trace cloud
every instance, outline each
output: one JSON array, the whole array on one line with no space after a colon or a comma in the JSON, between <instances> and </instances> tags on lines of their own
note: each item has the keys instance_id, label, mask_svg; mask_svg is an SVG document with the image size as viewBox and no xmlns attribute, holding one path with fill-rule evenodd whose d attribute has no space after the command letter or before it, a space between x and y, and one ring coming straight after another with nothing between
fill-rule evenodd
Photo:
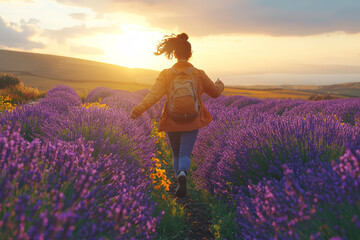
<instances>
[{"instance_id":1,"label":"cloud","mask_svg":"<svg viewBox=\"0 0 360 240\"><path fill-rule=\"evenodd\" d=\"M45 30L43 34L43 36L54 39L59 43L64 44L67 39L71 38L75 38L94 35L98 33L114 33L119 32L119 27L114 25L114 26L91 27L88 27L84 24L80 25L70 27L66 27L61 29L55 30Z\"/></svg>"},{"instance_id":2,"label":"cloud","mask_svg":"<svg viewBox=\"0 0 360 240\"><path fill-rule=\"evenodd\" d=\"M13 23L7 23L0 15L0 46L12 48L18 48L26 50L29 50L37 48L44 48L44 44L34 41L29 39L38 33L38 29L36 25L39 21L35 19L31 19L27 21L23 20L19 24Z\"/></svg>"},{"instance_id":3,"label":"cloud","mask_svg":"<svg viewBox=\"0 0 360 240\"><path fill-rule=\"evenodd\" d=\"M274 1L266 0L184 0L180 2L173 0L139 0L135 1L127 0L105 0L101 1L93 0L56 0L61 3L80 6L90 8L99 13L113 12L119 11L132 13L145 16L148 22L154 27L158 27L171 30L177 28L181 31L185 31L193 35L207 35L237 33L263 34L276 36L287 35L311 35L337 31L343 31L349 33L356 33L360 32L360 1L356 0L303 0L299 1L279 0Z\"/></svg>"},{"instance_id":4,"label":"cloud","mask_svg":"<svg viewBox=\"0 0 360 240\"><path fill-rule=\"evenodd\" d=\"M19 2L30 3L35 3L35 0L0 0L0 4L1 3L5 2L4 3Z\"/></svg>"},{"instance_id":5,"label":"cloud","mask_svg":"<svg viewBox=\"0 0 360 240\"><path fill-rule=\"evenodd\" d=\"M103 49L89 46L82 45L80 46L73 46L71 47L71 51L73 51L75 53L90 55L103 55L105 53Z\"/></svg>"},{"instance_id":6,"label":"cloud","mask_svg":"<svg viewBox=\"0 0 360 240\"><path fill-rule=\"evenodd\" d=\"M88 15L84 13L73 13L68 15L74 19L83 21L87 19L88 17Z\"/></svg>"}]
</instances>

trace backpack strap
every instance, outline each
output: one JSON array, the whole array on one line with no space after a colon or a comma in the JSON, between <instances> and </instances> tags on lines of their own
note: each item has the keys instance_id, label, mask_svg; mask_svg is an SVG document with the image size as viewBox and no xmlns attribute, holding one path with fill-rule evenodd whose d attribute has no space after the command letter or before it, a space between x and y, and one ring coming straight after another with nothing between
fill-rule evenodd
<instances>
[{"instance_id":1,"label":"backpack strap","mask_svg":"<svg viewBox=\"0 0 360 240\"><path fill-rule=\"evenodd\" d=\"M194 67L189 67L185 72L186 74L190 76L191 73L194 69Z\"/></svg>"},{"instance_id":2,"label":"backpack strap","mask_svg":"<svg viewBox=\"0 0 360 240\"><path fill-rule=\"evenodd\" d=\"M175 68L171 67L173 68L170 68L171 72L175 75L178 75L179 74L179 70L178 72Z\"/></svg>"},{"instance_id":3,"label":"backpack strap","mask_svg":"<svg viewBox=\"0 0 360 240\"><path fill-rule=\"evenodd\" d=\"M190 67L185 71L179 71L173 67L171 68L170 69L174 75L178 75L182 73L184 73L190 76L191 73L194 69L194 67Z\"/></svg>"}]
</instances>

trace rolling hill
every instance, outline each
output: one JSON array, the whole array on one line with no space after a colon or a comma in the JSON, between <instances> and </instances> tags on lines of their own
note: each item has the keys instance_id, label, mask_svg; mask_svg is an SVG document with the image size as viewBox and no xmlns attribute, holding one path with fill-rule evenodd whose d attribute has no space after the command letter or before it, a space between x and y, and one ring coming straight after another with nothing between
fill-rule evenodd
<instances>
[{"instance_id":1,"label":"rolling hill","mask_svg":"<svg viewBox=\"0 0 360 240\"><path fill-rule=\"evenodd\" d=\"M66 84L78 90L85 89L91 89L99 86L110 87L116 89L137 90L147 88L153 84L159 72L154 70L130 68L115 65L92 61L60 56L4 50L0 50L0 72L10 73L19 76L26 86L36 87L40 90L45 90L59 84Z\"/></svg>"}]
</instances>

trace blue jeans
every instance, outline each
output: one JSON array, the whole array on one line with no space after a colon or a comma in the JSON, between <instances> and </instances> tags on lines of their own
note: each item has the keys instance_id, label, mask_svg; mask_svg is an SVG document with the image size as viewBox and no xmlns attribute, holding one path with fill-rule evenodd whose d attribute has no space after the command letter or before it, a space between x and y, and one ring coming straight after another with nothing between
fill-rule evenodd
<instances>
[{"instance_id":1,"label":"blue jeans","mask_svg":"<svg viewBox=\"0 0 360 240\"><path fill-rule=\"evenodd\" d=\"M167 132L168 137L169 139L173 154L173 164L174 170L177 176L179 172L183 170L187 173L189 169L190 165L190 156L198 134L199 130L197 129L198 130L183 132Z\"/></svg>"}]
</instances>

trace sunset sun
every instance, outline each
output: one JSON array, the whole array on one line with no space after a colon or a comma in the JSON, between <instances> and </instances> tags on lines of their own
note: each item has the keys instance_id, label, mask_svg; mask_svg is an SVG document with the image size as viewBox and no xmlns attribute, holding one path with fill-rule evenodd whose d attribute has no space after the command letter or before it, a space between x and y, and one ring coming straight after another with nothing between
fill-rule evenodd
<instances>
[{"instance_id":1,"label":"sunset sun","mask_svg":"<svg viewBox=\"0 0 360 240\"><path fill-rule=\"evenodd\" d=\"M123 65L129 67L140 67L145 66L151 62L153 57L153 53L155 49L157 42L162 36L162 34L158 32L150 31L146 29L139 29L131 26L127 26L129 27L124 28L123 33L115 36L110 39L112 45L109 49L111 58L122 63L119 65Z\"/></svg>"}]
</instances>

